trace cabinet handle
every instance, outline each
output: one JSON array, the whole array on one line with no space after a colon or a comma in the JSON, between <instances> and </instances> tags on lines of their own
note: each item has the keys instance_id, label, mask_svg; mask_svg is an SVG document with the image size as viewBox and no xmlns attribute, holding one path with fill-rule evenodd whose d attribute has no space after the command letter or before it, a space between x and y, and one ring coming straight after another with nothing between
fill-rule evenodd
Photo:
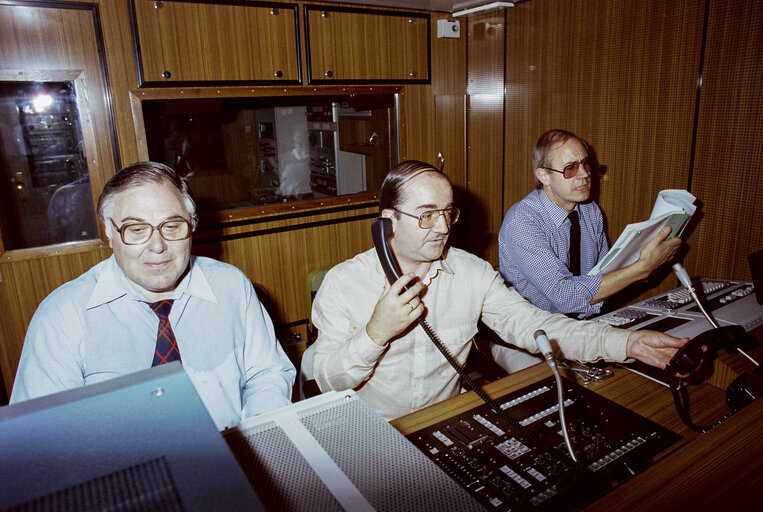
<instances>
[{"instance_id":1,"label":"cabinet handle","mask_svg":"<svg viewBox=\"0 0 763 512\"><path fill-rule=\"evenodd\" d=\"M279 9L275 7L271 9L270 14L276 16L280 15L279 14Z\"/></svg>"},{"instance_id":2,"label":"cabinet handle","mask_svg":"<svg viewBox=\"0 0 763 512\"><path fill-rule=\"evenodd\" d=\"M322 10L321 17L325 18L329 18L330 17L330 13L327 11L323 11Z\"/></svg>"},{"instance_id":3,"label":"cabinet handle","mask_svg":"<svg viewBox=\"0 0 763 512\"><path fill-rule=\"evenodd\" d=\"M283 75L282 71L281 70L277 70L275 73L275 75L277 78L281 78Z\"/></svg>"},{"instance_id":4,"label":"cabinet handle","mask_svg":"<svg viewBox=\"0 0 763 512\"><path fill-rule=\"evenodd\" d=\"M164 70L162 74L163 78L168 79L171 77L171 72L168 70Z\"/></svg>"},{"instance_id":5,"label":"cabinet handle","mask_svg":"<svg viewBox=\"0 0 763 512\"><path fill-rule=\"evenodd\" d=\"M408 22L411 24L416 24L416 19L412 18L409 18Z\"/></svg>"},{"instance_id":6,"label":"cabinet handle","mask_svg":"<svg viewBox=\"0 0 763 512\"><path fill-rule=\"evenodd\" d=\"M409 73L409 76L413 78L417 77L417 72L415 71L413 71Z\"/></svg>"},{"instance_id":7,"label":"cabinet handle","mask_svg":"<svg viewBox=\"0 0 763 512\"><path fill-rule=\"evenodd\" d=\"M154 3L154 5L155 9L159 9L163 8L164 5L162 0L156 0Z\"/></svg>"},{"instance_id":8,"label":"cabinet handle","mask_svg":"<svg viewBox=\"0 0 763 512\"><path fill-rule=\"evenodd\" d=\"M444 167L445 163L445 159L442 153L443 152L438 152L437 155L438 160L440 161L440 165L439 170L442 171Z\"/></svg>"},{"instance_id":9,"label":"cabinet handle","mask_svg":"<svg viewBox=\"0 0 763 512\"><path fill-rule=\"evenodd\" d=\"M333 77L333 72L332 70L328 70L325 72L325 76L329 78Z\"/></svg>"}]
</instances>

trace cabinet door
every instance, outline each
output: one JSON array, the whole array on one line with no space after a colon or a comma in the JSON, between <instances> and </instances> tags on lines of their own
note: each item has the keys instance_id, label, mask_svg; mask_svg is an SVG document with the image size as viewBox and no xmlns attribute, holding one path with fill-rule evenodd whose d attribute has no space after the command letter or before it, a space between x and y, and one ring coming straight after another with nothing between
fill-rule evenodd
<instances>
[{"instance_id":1,"label":"cabinet door","mask_svg":"<svg viewBox=\"0 0 763 512\"><path fill-rule=\"evenodd\" d=\"M301 83L299 55L297 4L249 4L216 2L210 3L158 0L132 0L133 27L140 86L167 84L179 85L193 83L235 82L293 84Z\"/></svg>"},{"instance_id":2,"label":"cabinet door","mask_svg":"<svg viewBox=\"0 0 763 512\"><path fill-rule=\"evenodd\" d=\"M428 14L333 7L305 6L305 31L307 43L309 84L334 82L349 83L390 83L429 82L429 43L430 19Z\"/></svg>"}]
</instances>

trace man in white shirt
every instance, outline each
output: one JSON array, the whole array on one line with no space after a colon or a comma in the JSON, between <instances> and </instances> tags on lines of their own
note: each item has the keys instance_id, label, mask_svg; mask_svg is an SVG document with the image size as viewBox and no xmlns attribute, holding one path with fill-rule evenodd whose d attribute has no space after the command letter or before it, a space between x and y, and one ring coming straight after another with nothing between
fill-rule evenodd
<instances>
[{"instance_id":1,"label":"man in white shirt","mask_svg":"<svg viewBox=\"0 0 763 512\"><path fill-rule=\"evenodd\" d=\"M380 195L380 216L391 220L393 233L390 243L404 275L394 283L389 285L373 248L332 268L325 277L313 305L312 320L319 332L315 345L314 372L321 391L353 389L383 417L392 419L458 394L460 378L415 321L423 315L451 354L462 366L465 362L480 319L509 343L537 353L533 335L537 329L544 329L565 357L590 361L602 358L619 361L632 357L662 368L687 340L651 331L629 332L598 323L577 321L536 308L507 286L489 263L464 251L446 246L450 229L459 216L448 177L435 168L422 162L406 161L393 168L384 180ZM411 288L403 292L403 287L410 283Z\"/></svg>"},{"instance_id":2,"label":"man in white shirt","mask_svg":"<svg viewBox=\"0 0 763 512\"><path fill-rule=\"evenodd\" d=\"M39 306L28 328L10 401L16 402L101 381L179 359L215 423L220 429L237 425L241 419L289 404L296 371L275 337L272 321L260 303L249 279L234 266L208 258L190 256L191 236L196 223L195 206L184 181L169 167L155 162L140 162L124 168L110 179L100 197L98 212L114 255L51 293Z\"/></svg>"}]
</instances>

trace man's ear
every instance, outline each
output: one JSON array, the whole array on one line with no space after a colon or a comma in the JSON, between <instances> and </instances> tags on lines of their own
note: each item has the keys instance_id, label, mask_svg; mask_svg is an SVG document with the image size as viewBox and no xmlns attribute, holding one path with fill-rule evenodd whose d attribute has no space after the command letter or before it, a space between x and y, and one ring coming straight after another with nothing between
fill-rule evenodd
<instances>
[{"instance_id":1,"label":"man's ear","mask_svg":"<svg viewBox=\"0 0 763 512\"><path fill-rule=\"evenodd\" d=\"M549 172L542 168L535 168L535 176L538 181L545 187L550 185L550 179Z\"/></svg>"},{"instance_id":2,"label":"man's ear","mask_svg":"<svg viewBox=\"0 0 763 512\"><path fill-rule=\"evenodd\" d=\"M392 219L394 216L394 210L390 209L383 209L380 214L381 219L382 218L387 218Z\"/></svg>"}]
</instances>

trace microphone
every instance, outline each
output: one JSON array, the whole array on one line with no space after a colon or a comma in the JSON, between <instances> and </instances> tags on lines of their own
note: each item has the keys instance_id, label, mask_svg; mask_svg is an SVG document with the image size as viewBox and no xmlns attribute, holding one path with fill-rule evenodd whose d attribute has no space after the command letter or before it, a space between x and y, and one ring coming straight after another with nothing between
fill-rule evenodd
<instances>
[{"instance_id":1,"label":"microphone","mask_svg":"<svg viewBox=\"0 0 763 512\"><path fill-rule=\"evenodd\" d=\"M534 334L535 341L542 355L551 363L555 366L556 364L553 355L552 349L548 338L544 330L537 330Z\"/></svg>"},{"instance_id":2,"label":"microphone","mask_svg":"<svg viewBox=\"0 0 763 512\"><path fill-rule=\"evenodd\" d=\"M719 326L717 322L708 314L698 297L687 272L680 263L675 263L672 267L681 284L685 287L700 310L713 328L718 328Z\"/></svg>"},{"instance_id":3,"label":"microphone","mask_svg":"<svg viewBox=\"0 0 763 512\"><path fill-rule=\"evenodd\" d=\"M534 335L535 341L541 353L550 367L554 375L556 383L558 400L558 406L559 416L566 447L573 461L578 462L577 458L572 447L568 432L564 410L564 404L563 391L561 379L551 346L550 342L545 332L539 329L535 331Z\"/></svg>"},{"instance_id":4,"label":"microphone","mask_svg":"<svg viewBox=\"0 0 763 512\"><path fill-rule=\"evenodd\" d=\"M714 329L719 329L720 328L719 324L708 314L698 297L687 272L680 263L675 263L672 267L680 282L687 290L703 315ZM752 357L739 347L735 347L738 352L758 367L759 363Z\"/></svg>"}]
</instances>

